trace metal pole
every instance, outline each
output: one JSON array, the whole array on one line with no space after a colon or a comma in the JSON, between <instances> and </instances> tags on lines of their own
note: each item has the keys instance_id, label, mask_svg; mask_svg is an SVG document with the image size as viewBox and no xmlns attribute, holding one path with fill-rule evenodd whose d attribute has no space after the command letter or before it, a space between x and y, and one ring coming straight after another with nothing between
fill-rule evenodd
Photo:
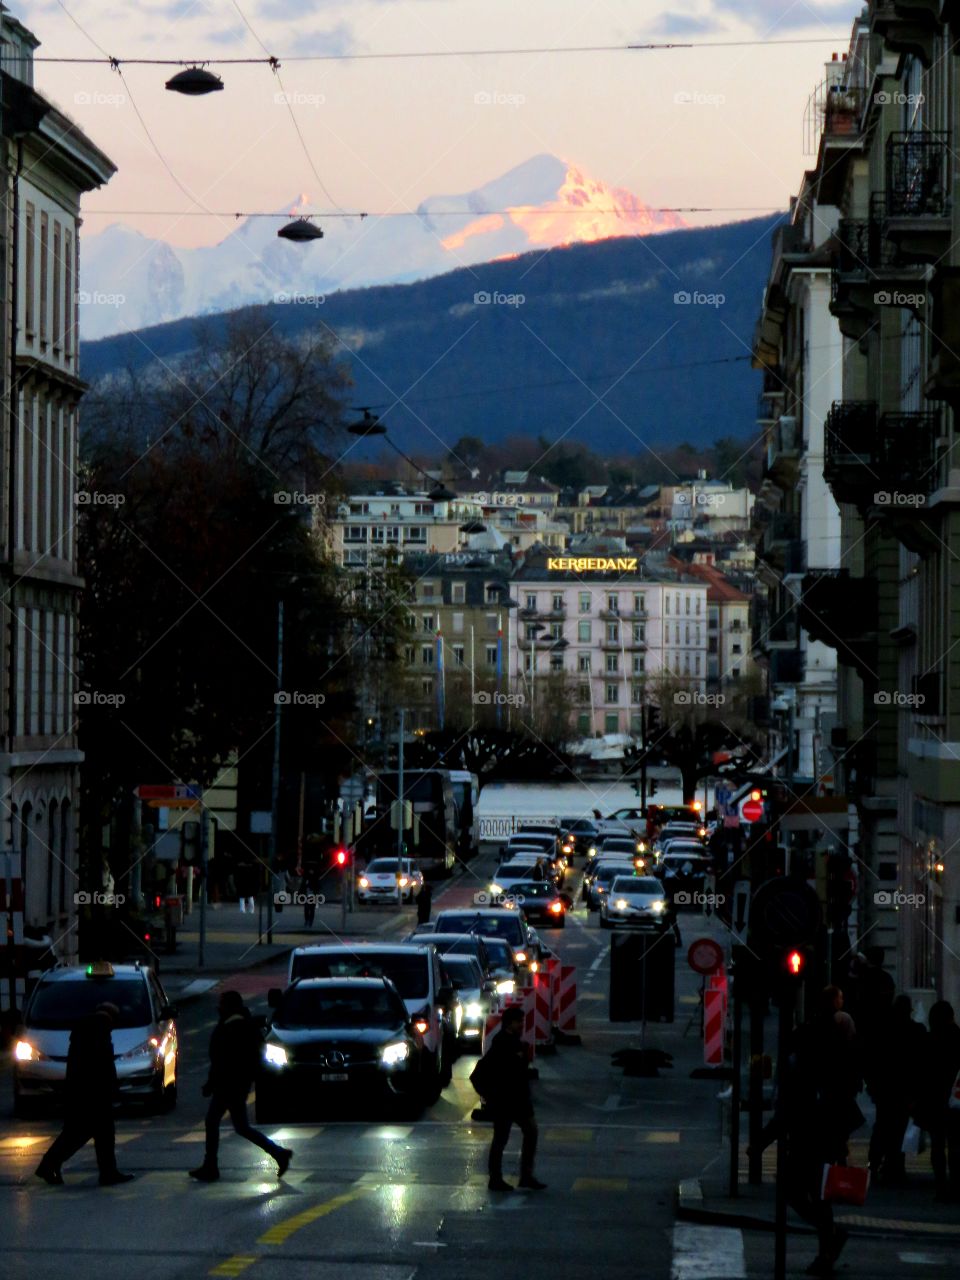
<instances>
[{"instance_id":1,"label":"metal pole","mask_svg":"<svg viewBox=\"0 0 960 1280\"><path fill-rule=\"evenodd\" d=\"M403 837L405 812L404 787L404 709L400 708L399 715L398 762L398 815L397 856L398 862L402 858L403 848Z\"/></svg>"},{"instance_id":2,"label":"metal pole","mask_svg":"<svg viewBox=\"0 0 960 1280\"><path fill-rule=\"evenodd\" d=\"M751 995L750 1002L749 1054L750 1058L749 1087L749 1137L750 1153L748 1165L748 1180L751 1185L760 1185L762 1181L762 1152L761 1148L763 1123L763 1063L765 1002L763 996Z\"/></svg>"},{"instance_id":3,"label":"metal pole","mask_svg":"<svg viewBox=\"0 0 960 1280\"><path fill-rule=\"evenodd\" d=\"M202 969L205 965L206 921L206 910L208 891L208 869L209 863L208 852L207 812L201 800L200 813L200 836L201 872L199 926L198 961L198 968Z\"/></svg>"},{"instance_id":4,"label":"metal pole","mask_svg":"<svg viewBox=\"0 0 960 1280\"><path fill-rule=\"evenodd\" d=\"M279 812L281 725L282 702L279 695L275 700L273 758L271 792L271 824L268 851L267 937L267 943L273 944L273 879L277 856ZM284 604L282 598L278 601L277 624L277 695L283 693L283 650Z\"/></svg>"},{"instance_id":5,"label":"metal pole","mask_svg":"<svg viewBox=\"0 0 960 1280\"><path fill-rule=\"evenodd\" d=\"M780 1130L777 1139L776 1180L775 1193L775 1239L774 1280L785 1280L786 1276L788 1156L786 1134ZM790 1046L795 996L792 984L783 983L780 1000L778 1024L778 1110L781 1118L789 1114L790 1100L785 1096L789 1088L789 1074L786 1069Z\"/></svg>"},{"instance_id":6,"label":"metal pole","mask_svg":"<svg viewBox=\"0 0 960 1280\"><path fill-rule=\"evenodd\" d=\"M731 1086L730 1155L728 1193L730 1198L737 1198L739 1189L739 1162L741 1083L743 1003L737 989L738 983L735 977L733 989L733 1042L732 1046L733 1070Z\"/></svg>"}]
</instances>

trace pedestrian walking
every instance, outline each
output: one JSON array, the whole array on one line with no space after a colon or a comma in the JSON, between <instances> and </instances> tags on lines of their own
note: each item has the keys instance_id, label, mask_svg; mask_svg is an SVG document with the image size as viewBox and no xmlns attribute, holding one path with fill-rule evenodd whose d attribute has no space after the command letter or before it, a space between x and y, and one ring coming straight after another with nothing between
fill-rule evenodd
<instances>
[{"instance_id":1,"label":"pedestrian walking","mask_svg":"<svg viewBox=\"0 0 960 1280\"><path fill-rule=\"evenodd\" d=\"M65 1121L63 1129L43 1157L34 1173L50 1185L63 1185L62 1165L93 1138L101 1186L113 1186L131 1181L134 1175L119 1172L116 1164L113 1107L118 1090L111 1031L119 1015L117 1006L104 1002L72 1030L69 1043L64 1093Z\"/></svg>"},{"instance_id":2,"label":"pedestrian walking","mask_svg":"<svg viewBox=\"0 0 960 1280\"><path fill-rule=\"evenodd\" d=\"M315 920L318 891L318 879L315 867L311 867L306 870L302 880L302 884L304 919L304 925L309 928L313 926Z\"/></svg>"},{"instance_id":3,"label":"pedestrian walking","mask_svg":"<svg viewBox=\"0 0 960 1280\"><path fill-rule=\"evenodd\" d=\"M926 1028L912 1018L912 1006L909 996L901 994L895 998L885 1032L881 1030L864 1065L864 1074L868 1091L876 1106L876 1117L869 1145L869 1163L874 1180L889 1186L902 1186L906 1181L903 1141L908 1121L925 1095L923 1077L928 1057Z\"/></svg>"},{"instance_id":4,"label":"pedestrian walking","mask_svg":"<svg viewBox=\"0 0 960 1280\"><path fill-rule=\"evenodd\" d=\"M478 1062L470 1079L489 1110L493 1121L493 1135L488 1158L489 1190L504 1192L515 1189L503 1179L502 1160L512 1127L516 1123L522 1134L519 1187L531 1190L543 1190L547 1187L533 1175L538 1133L530 1090L527 1056L521 1037L524 1017L521 1007L513 1006L504 1011L500 1029L491 1042L489 1050Z\"/></svg>"},{"instance_id":5,"label":"pedestrian walking","mask_svg":"<svg viewBox=\"0 0 960 1280\"><path fill-rule=\"evenodd\" d=\"M432 908L432 888L425 880L416 898L417 916L417 920L418 924L423 924L429 922Z\"/></svg>"},{"instance_id":6,"label":"pedestrian walking","mask_svg":"<svg viewBox=\"0 0 960 1280\"><path fill-rule=\"evenodd\" d=\"M277 1165L277 1176L282 1178L290 1163L293 1152L276 1144L250 1125L247 1113L247 1100L255 1075L261 1044L261 1038L240 994L235 991L224 991L219 1000L219 1021L212 1034L209 1048L210 1070L202 1092L210 1101L205 1120L206 1136L205 1156L202 1165L190 1171L190 1176L202 1182L212 1182L219 1179L218 1156L220 1123L224 1115L229 1112L235 1132L273 1157Z\"/></svg>"},{"instance_id":7,"label":"pedestrian walking","mask_svg":"<svg viewBox=\"0 0 960 1280\"><path fill-rule=\"evenodd\" d=\"M927 1043L928 1051L924 1077L926 1102L914 1113L918 1125L930 1131L931 1161L935 1179L936 1197L943 1201L960 1199L960 1111L951 1107L951 1097L960 1069L960 1028L956 1023L953 1007L946 1001L940 1000L932 1006L928 1016L929 1034Z\"/></svg>"},{"instance_id":8,"label":"pedestrian walking","mask_svg":"<svg viewBox=\"0 0 960 1280\"><path fill-rule=\"evenodd\" d=\"M257 869L251 862L244 860L237 866L235 879L239 895L239 904L241 913L252 912L256 909L254 899L257 889Z\"/></svg>"}]
</instances>

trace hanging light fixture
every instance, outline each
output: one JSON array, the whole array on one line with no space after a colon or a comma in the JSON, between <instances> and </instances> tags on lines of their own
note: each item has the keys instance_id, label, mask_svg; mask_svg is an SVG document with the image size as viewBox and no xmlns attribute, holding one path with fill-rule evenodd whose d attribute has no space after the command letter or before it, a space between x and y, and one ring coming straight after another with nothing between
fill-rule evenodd
<instances>
[{"instance_id":1,"label":"hanging light fixture","mask_svg":"<svg viewBox=\"0 0 960 1280\"><path fill-rule=\"evenodd\" d=\"M167 81L165 86L168 91L179 93L186 96L202 96L224 89L223 79L201 66L191 66L177 73Z\"/></svg>"},{"instance_id":2,"label":"hanging light fixture","mask_svg":"<svg viewBox=\"0 0 960 1280\"><path fill-rule=\"evenodd\" d=\"M295 219L281 227L277 232L278 237L298 243L305 243L323 238L323 232L321 228L313 224L307 218L301 217Z\"/></svg>"},{"instance_id":3,"label":"hanging light fixture","mask_svg":"<svg viewBox=\"0 0 960 1280\"><path fill-rule=\"evenodd\" d=\"M371 413L370 408L362 408L363 416L359 421L352 424L347 428L349 433L359 437L386 435L387 430L378 417Z\"/></svg>"},{"instance_id":4,"label":"hanging light fixture","mask_svg":"<svg viewBox=\"0 0 960 1280\"><path fill-rule=\"evenodd\" d=\"M427 496L432 502L448 502L456 500L457 494L444 486L442 482L438 482L429 492Z\"/></svg>"}]
</instances>

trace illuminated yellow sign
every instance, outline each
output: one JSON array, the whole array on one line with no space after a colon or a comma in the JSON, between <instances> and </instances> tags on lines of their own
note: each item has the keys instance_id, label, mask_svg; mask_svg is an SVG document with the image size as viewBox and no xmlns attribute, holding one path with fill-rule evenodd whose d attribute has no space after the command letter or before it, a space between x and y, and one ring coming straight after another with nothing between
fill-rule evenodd
<instances>
[{"instance_id":1,"label":"illuminated yellow sign","mask_svg":"<svg viewBox=\"0 0 960 1280\"><path fill-rule=\"evenodd\" d=\"M628 573L637 571L638 563L638 557L610 558L582 558L560 557L547 559L547 571L586 572L591 571Z\"/></svg>"}]
</instances>

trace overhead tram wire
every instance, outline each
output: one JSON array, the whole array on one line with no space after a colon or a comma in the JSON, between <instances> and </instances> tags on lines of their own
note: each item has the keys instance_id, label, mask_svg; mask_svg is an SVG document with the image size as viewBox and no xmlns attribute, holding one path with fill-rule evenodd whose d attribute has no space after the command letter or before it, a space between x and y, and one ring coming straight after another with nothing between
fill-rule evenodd
<instances>
[{"instance_id":1,"label":"overhead tram wire","mask_svg":"<svg viewBox=\"0 0 960 1280\"><path fill-rule=\"evenodd\" d=\"M469 210L430 210L428 214L415 210L389 210L375 213L359 210L355 211L343 210L338 207L338 211L321 211L311 215L320 219L344 218L443 217L506 216L529 209L535 212L544 212L537 206L516 206L512 209L486 210L480 215L475 215ZM257 218L278 219L289 217L289 213L260 211L250 212L226 210L134 210L93 209L85 211L85 216L199 217L212 216L220 218L249 219ZM678 206L648 207L648 212L656 214L744 213L767 214L771 216L789 216L785 209L768 206ZM589 209L591 214L615 217L632 212L624 207L615 206L607 209ZM544 211L551 216L582 216L584 209L571 207Z\"/></svg>"},{"instance_id":2,"label":"overhead tram wire","mask_svg":"<svg viewBox=\"0 0 960 1280\"><path fill-rule=\"evenodd\" d=\"M811 45L836 45L847 41L848 35L770 39L753 39L722 41L652 42L613 45L451 50L425 50L288 55L278 59L268 55L262 58L202 57L194 58L114 58L104 54L103 58L84 58L49 55L37 56L29 60L38 63L89 64L173 66L206 65L267 65L272 67L274 62L295 63L486 57L636 52L672 52L684 50L758 48ZM56 1L78 27L61 0ZM26 60L25 56L4 59L8 61Z\"/></svg>"}]
</instances>

